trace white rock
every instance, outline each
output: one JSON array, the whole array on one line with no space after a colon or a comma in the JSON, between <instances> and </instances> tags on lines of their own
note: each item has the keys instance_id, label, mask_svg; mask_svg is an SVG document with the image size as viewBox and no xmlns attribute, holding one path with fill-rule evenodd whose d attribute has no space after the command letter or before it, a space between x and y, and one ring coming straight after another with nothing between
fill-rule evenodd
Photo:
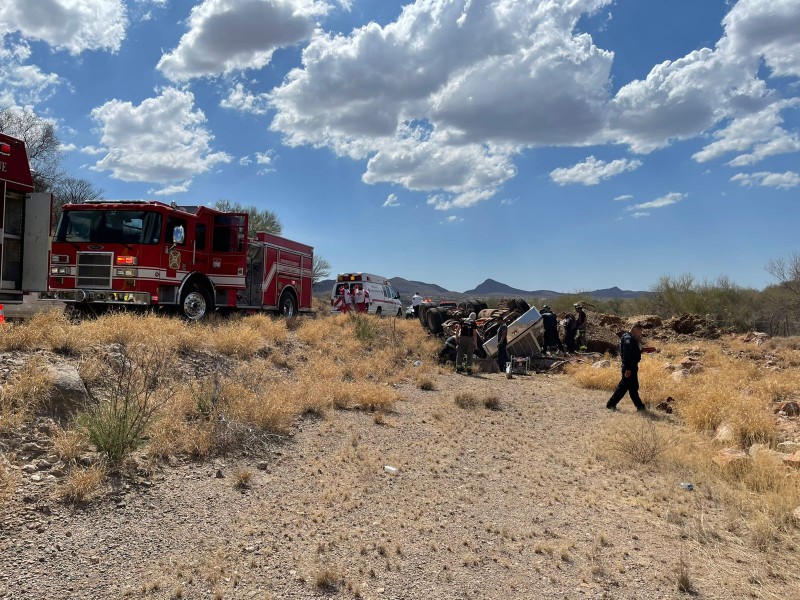
<instances>
[{"instance_id":1,"label":"white rock","mask_svg":"<svg viewBox=\"0 0 800 600\"><path fill-rule=\"evenodd\" d=\"M726 423L722 423L717 429L714 437L714 441L724 443L731 443L734 439L735 433L733 427Z\"/></svg>"}]
</instances>

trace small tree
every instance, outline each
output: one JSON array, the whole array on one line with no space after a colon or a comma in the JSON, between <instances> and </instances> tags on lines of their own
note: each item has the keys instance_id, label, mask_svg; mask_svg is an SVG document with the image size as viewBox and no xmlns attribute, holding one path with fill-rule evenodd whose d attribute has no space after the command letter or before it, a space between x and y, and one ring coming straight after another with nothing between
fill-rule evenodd
<instances>
[{"instance_id":1,"label":"small tree","mask_svg":"<svg viewBox=\"0 0 800 600\"><path fill-rule=\"evenodd\" d=\"M765 268L767 272L777 279L780 285L788 290L796 296L800 297L800 253L795 252L786 259L782 258L770 260Z\"/></svg>"},{"instance_id":2,"label":"small tree","mask_svg":"<svg viewBox=\"0 0 800 600\"><path fill-rule=\"evenodd\" d=\"M53 224L57 223L63 208L64 204L78 204L93 200L101 199L103 194L103 190L95 187L92 183L84 179L80 179L68 176L65 176L57 181L52 189L53 197L52 211L53 215Z\"/></svg>"},{"instance_id":3,"label":"small tree","mask_svg":"<svg viewBox=\"0 0 800 600\"><path fill-rule=\"evenodd\" d=\"M319 255L315 254L313 258L312 275L312 279L315 284L318 281L329 276L331 268L330 263L325 259Z\"/></svg>"},{"instance_id":4,"label":"small tree","mask_svg":"<svg viewBox=\"0 0 800 600\"><path fill-rule=\"evenodd\" d=\"M241 212L248 213L249 217L248 237L253 238L257 232L266 232L276 235L280 235L282 231L282 227L276 213L267 209L261 210L254 206L244 206L239 203L234 203L226 199L221 199L216 202L215 207L218 210L228 212Z\"/></svg>"},{"instance_id":5,"label":"small tree","mask_svg":"<svg viewBox=\"0 0 800 600\"><path fill-rule=\"evenodd\" d=\"M0 132L23 140L26 145L29 160L33 173L35 191L49 191L58 179L64 176L60 166L63 158L60 141L57 135L54 122L36 115L31 109L7 108L0 111Z\"/></svg>"}]
</instances>

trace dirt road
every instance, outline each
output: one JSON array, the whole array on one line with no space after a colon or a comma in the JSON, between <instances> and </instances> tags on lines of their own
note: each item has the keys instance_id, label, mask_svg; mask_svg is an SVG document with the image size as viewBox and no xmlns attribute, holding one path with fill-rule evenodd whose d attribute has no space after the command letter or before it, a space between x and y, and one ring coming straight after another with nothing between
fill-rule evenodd
<instances>
[{"instance_id":1,"label":"dirt road","mask_svg":"<svg viewBox=\"0 0 800 600\"><path fill-rule=\"evenodd\" d=\"M0 597L16 599L137 598L398 598L413 599L686 598L677 588L680 575L694 587L698 598L800 598L796 559L790 554L751 551L733 535L724 511L700 481L692 493L680 488L681 474L657 469L600 460L594 444L610 424L628 420L634 427L641 420L628 405L618 414L603 409L606 394L578 389L565 376L531 375L507 380L500 374L469 377L442 373L434 378L435 391L423 391L409 383L398 388L404 398L386 418L362 411L339 411L301 421L292 437L253 457L159 466L151 481L119 490L109 498L83 508L72 508L51 499L47 480L33 484L30 474L22 474L23 487L0 519ZM479 406L463 409L454 402L457 393L469 393ZM243 471L252 473L249 490L233 487Z\"/></svg>"}]
</instances>

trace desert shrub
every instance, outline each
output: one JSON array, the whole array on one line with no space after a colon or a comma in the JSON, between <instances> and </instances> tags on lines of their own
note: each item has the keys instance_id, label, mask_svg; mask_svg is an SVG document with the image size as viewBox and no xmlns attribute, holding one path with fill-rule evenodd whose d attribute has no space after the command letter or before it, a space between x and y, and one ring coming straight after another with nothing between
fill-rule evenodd
<instances>
[{"instance_id":1,"label":"desert shrub","mask_svg":"<svg viewBox=\"0 0 800 600\"><path fill-rule=\"evenodd\" d=\"M251 485L252 481L253 473L251 470L240 468L235 470L233 477L235 488L241 490L249 489Z\"/></svg>"},{"instance_id":2,"label":"desert shrub","mask_svg":"<svg viewBox=\"0 0 800 600\"><path fill-rule=\"evenodd\" d=\"M60 459L66 462L74 461L87 449L88 441L84 431L76 429L58 429L52 437L53 451Z\"/></svg>"},{"instance_id":3,"label":"desert shrub","mask_svg":"<svg viewBox=\"0 0 800 600\"><path fill-rule=\"evenodd\" d=\"M490 395L483 398L482 402L484 407L490 410L500 410L501 407L499 398L494 395Z\"/></svg>"},{"instance_id":4,"label":"desert shrub","mask_svg":"<svg viewBox=\"0 0 800 600\"><path fill-rule=\"evenodd\" d=\"M49 399L52 387L52 380L46 368L44 361L38 358L33 358L27 362L19 372L11 376L0 388L0 432L9 431L18 427L32 419L39 408L46 404Z\"/></svg>"},{"instance_id":5,"label":"desert shrub","mask_svg":"<svg viewBox=\"0 0 800 600\"><path fill-rule=\"evenodd\" d=\"M343 581L341 574L335 569L331 567L323 567L315 575L314 580L316 587L321 591L325 593L332 593L337 592Z\"/></svg>"},{"instance_id":6,"label":"desert shrub","mask_svg":"<svg viewBox=\"0 0 800 600\"><path fill-rule=\"evenodd\" d=\"M102 467L95 465L85 468L73 468L65 479L64 483L58 486L54 493L56 498L64 502L76 503L77 504L86 502L94 498L102 491L106 478L106 472Z\"/></svg>"},{"instance_id":7,"label":"desert shrub","mask_svg":"<svg viewBox=\"0 0 800 600\"><path fill-rule=\"evenodd\" d=\"M456 394L454 400L456 405L463 409L473 409L477 408L481 405L481 401L474 394L470 392L460 392Z\"/></svg>"},{"instance_id":8,"label":"desert shrub","mask_svg":"<svg viewBox=\"0 0 800 600\"><path fill-rule=\"evenodd\" d=\"M87 411L78 416L78 423L84 428L91 443L114 465L119 465L126 455L140 444L144 433L154 420L157 408L156 400L161 393L166 393L165 378L167 370L175 359L174 354L167 350L142 346L122 347L118 354L105 363L106 376L85 385L90 399Z\"/></svg>"},{"instance_id":9,"label":"desert shrub","mask_svg":"<svg viewBox=\"0 0 800 600\"><path fill-rule=\"evenodd\" d=\"M436 389L433 381L429 378L423 378L418 381L417 386L420 390L427 391L432 391Z\"/></svg>"},{"instance_id":10,"label":"desert shrub","mask_svg":"<svg viewBox=\"0 0 800 600\"><path fill-rule=\"evenodd\" d=\"M660 428L650 419L636 416L624 420L615 424L603 433L598 446L605 451L639 464L648 464L657 461L667 450L671 444L670 437L666 431Z\"/></svg>"}]
</instances>

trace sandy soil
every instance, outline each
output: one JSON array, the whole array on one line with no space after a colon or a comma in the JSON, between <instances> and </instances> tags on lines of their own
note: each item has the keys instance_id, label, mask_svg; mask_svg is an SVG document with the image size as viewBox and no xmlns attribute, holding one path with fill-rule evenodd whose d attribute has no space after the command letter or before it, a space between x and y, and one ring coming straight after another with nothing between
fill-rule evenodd
<instances>
[{"instance_id":1,"label":"sandy soil","mask_svg":"<svg viewBox=\"0 0 800 600\"><path fill-rule=\"evenodd\" d=\"M738 540L725 512L700 481L692 493L680 488L681 474L600 459L595 444L610 424L641 419L626 399L617 414L604 409L606 394L578 389L563 375L528 375L507 380L502 374L464 376L442 373L434 377L435 391L422 391L410 382L400 387L404 398L384 420L362 411L340 411L300 421L292 438L274 443L259 456L161 464L152 475L129 482L98 502L77 509L51 499L52 481L32 482L28 473L21 474L21 487L0 518L0 597L11 599L182 598L394 598L415 599L686 598L677 585L681 564L700 598L800 598L796 552L759 552ZM453 401L459 391L499 400L499 410L461 408ZM236 471L252 471L250 489L235 489Z\"/></svg>"}]
</instances>

